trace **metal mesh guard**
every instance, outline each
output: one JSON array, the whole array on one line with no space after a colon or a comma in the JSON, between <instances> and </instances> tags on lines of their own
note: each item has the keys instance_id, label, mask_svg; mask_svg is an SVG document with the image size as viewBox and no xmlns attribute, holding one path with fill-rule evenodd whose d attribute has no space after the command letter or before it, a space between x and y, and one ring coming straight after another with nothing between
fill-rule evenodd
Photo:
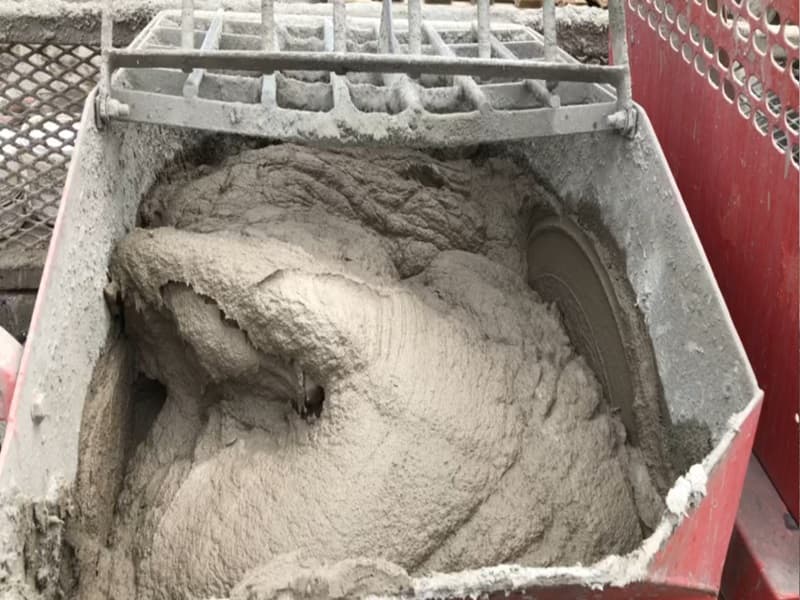
<instances>
[{"instance_id":1,"label":"metal mesh guard","mask_svg":"<svg viewBox=\"0 0 800 600\"><path fill-rule=\"evenodd\" d=\"M3 74L0 85L0 249L13 245L30 248L47 243L55 220L61 189L75 141L85 97L95 84L100 64L99 50L82 45L3 43L0 47L0 69Z\"/></svg>"}]
</instances>

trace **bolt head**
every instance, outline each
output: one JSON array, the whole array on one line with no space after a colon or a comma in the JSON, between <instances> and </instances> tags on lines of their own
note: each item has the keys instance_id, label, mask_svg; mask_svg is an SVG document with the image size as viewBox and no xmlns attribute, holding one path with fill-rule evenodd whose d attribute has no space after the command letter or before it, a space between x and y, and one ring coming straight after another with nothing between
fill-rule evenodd
<instances>
[{"instance_id":1,"label":"bolt head","mask_svg":"<svg viewBox=\"0 0 800 600\"><path fill-rule=\"evenodd\" d=\"M37 394L31 406L30 412L32 421L37 425L43 421L46 416L43 403L43 394Z\"/></svg>"}]
</instances>

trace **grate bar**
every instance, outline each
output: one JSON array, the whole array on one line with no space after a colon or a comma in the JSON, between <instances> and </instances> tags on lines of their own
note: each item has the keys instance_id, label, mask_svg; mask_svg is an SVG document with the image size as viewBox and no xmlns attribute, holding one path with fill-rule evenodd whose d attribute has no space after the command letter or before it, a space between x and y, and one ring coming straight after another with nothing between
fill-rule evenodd
<instances>
[{"instance_id":1,"label":"grate bar","mask_svg":"<svg viewBox=\"0 0 800 600\"><path fill-rule=\"evenodd\" d=\"M473 78L465 75L459 75L453 79L456 84L460 87L478 109L482 112L486 112L491 108L488 101ZM445 43L438 31L429 24L425 23L422 28L430 42L438 53L448 58L454 58L456 53ZM491 73L498 73L493 67L490 73L486 74L487 78L491 77Z\"/></svg>"},{"instance_id":2,"label":"grate bar","mask_svg":"<svg viewBox=\"0 0 800 600\"><path fill-rule=\"evenodd\" d=\"M621 65L628 69L629 65L625 11L622 2L610 2L608 6L609 18L609 33L612 57L614 65ZM618 107L621 111L628 110L632 105L632 92L629 71L627 76L619 82L617 89Z\"/></svg>"},{"instance_id":3,"label":"grate bar","mask_svg":"<svg viewBox=\"0 0 800 600\"><path fill-rule=\"evenodd\" d=\"M182 38L181 39L181 47L188 50L194 48L194 4L193 0L182 0L181 21Z\"/></svg>"},{"instance_id":4,"label":"grate bar","mask_svg":"<svg viewBox=\"0 0 800 600\"><path fill-rule=\"evenodd\" d=\"M261 81L261 89L260 96L262 107L269 109L274 109L277 105L277 85L274 73L262 74ZM280 52L279 36L275 35L275 31L274 14L269 12L265 15L262 3L262 36L259 42L264 45L269 41L271 51ZM262 0L262 2L271 2L274 0Z\"/></svg>"},{"instance_id":5,"label":"grate bar","mask_svg":"<svg viewBox=\"0 0 800 600\"><path fill-rule=\"evenodd\" d=\"M333 51L342 53L347 52L347 34L346 5L345 0L334 0L333 9L333 24L334 38Z\"/></svg>"},{"instance_id":6,"label":"grate bar","mask_svg":"<svg viewBox=\"0 0 800 600\"><path fill-rule=\"evenodd\" d=\"M524 83L531 93L546 106L553 108L558 108L561 104L558 96L551 93L541 81L530 79L525 79ZM516 55L508 48L499 41L494 35L490 35L490 41L492 49L499 57L510 60L516 59Z\"/></svg>"},{"instance_id":7,"label":"grate bar","mask_svg":"<svg viewBox=\"0 0 800 600\"><path fill-rule=\"evenodd\" d=\"M543 0L543 13L542 17L543 21L543 30L545 54L545 60L550 61L555 60L557 52L557 36L555 12L555 0Z\"/></svg>"},{"instance_id":8,"label":"grate bar","mask_svg":"<svg viewBox=\"0 0 800 600\"><path fill-rule=\"evenodd\" d=\"M574 63L549 62L530 60L480 59L457 57L431 25L423 24L423 29L440 56L380 55L356 53L349 54L314 52L259 52L236 50L202 52L198 51L162 50L143 52L135 50L115 49L109 51L109 62L113 69L171 68L188 69L203 67L210 69L270 73L280 70L324 70L342 74L349 71L378 73L385 72L405 73L416 76L422 74L445 75L462 75L489 79L495 77L542 79L548 78L575 82L619 84L626 75L627 67L620 65L608 66Z\"/></svg>"},{"instance_id":9,"label":"grate bar","mask_svg":"<svg viewBox=\"0 0 800 600\"><path fill-rule=\"evenodd\" d=\"M416 55L421 53L421 27L422 21L421 4L421 0L408 0L407 4L408 18L408 26L409 54Z\"/></svg>"},{"instance_id":10,"label":"grate bar","mask_svg":"<svg viewBox=\"0 0 800 600\"><path fill-rule=\"evenodd\" d=\"M261 0L261 49L267 51L274 50L276 41L275 30L274 5L274 0Z\"/></svg>"},{"instance_id":11,"label":"grate bar","mask_svg":"<svg viewBox=\"0 0 800 600\"><path fill-rule=\"evenodd\" d=\"M329 72L329 76L331 83L331 92L333 108L335 111L336 108L349 105L349 100L344 82L333 72ZM334 15L332 19L325 19L324 23L323 36L324 49L328 52L333 52L337 43L337 39L335 7L334 8ZM346 36L344 40L346 47Z\"/></svg>"},{"instance_id":12,"label":"grate bar","mask_svg":"<svg viewBox=\"0 0 800 600\"><path fill-rule=\"evenodd\" d=\"M213 19L201 45L201 51L209 51L219 49L223 20L223 12L220 8ZM188 98L193 98L197 96L199 92L199 87L207 69L201 68L194 68L187 78L183 88L183 95Z\"/></svg>"},{"instance_id":13,"label":"grate bar","mask_svg":"<svg viewBox=\"0 0 800 600\"><path fill-rule=\"evenodd\" d=\"M544 47L544 57L546 61L550 61L554 60L557 53L557 35L555 13L555 0L543 0L543 25ZM558 82L554 80L550 80L546 82L546 87L550 92L557 86Z\"/></svg>"},{"instance_id":14,"label":"grate bar","mask_svg":"<svg viewBox=\"0 0 800 600\"><path fill-rule=\"evenodd\" d=\"M189 30L184 11L164 10L151 22L128 49L104 48L108 72L116 73L108 92L98 95L97 106L101 124L114 118L269 136L283 139L332 140L333 132L347 140L361 143L375 140L458 144L477 137L485 141L615 128L630 134L636 122L632 103L626 54L612 66L581 64L565 56L557 47L554 0L545 0L543 37L522 25L510 22L492 23L488 0L477 0L477 19L421 21L421 0L409 1L407 23L394 23L391 0L383 0L373 17L347 18L345 0L331 0L329 15L275 14L274 0L261 0L261 14L193 12ZM594 84L609 84L619 91L614 110L609 110L609 92ZM187 101L180 116L175 102ZM182 73L190 73L180 83L175 80ZM191 35L192 47L186 48L187 35ZM598 110L608 111L598 120ZM524 127L520 119L531 119ZM623 36L616 43L627 44Z\"/></svg>"},{"instance_id":15,"label":"grate bar","mask_svg":"<svg viewBox=\"0 0 800 600\"><path fill-rule=\"evenodd\" d=\"M490 25L489 0L477 0L477 28L478 54L479 58L486 59L491 58L492 51L490 37Z\"/></svg>"},{"instance_id":16,"label":"grate bar","mask_svg":"<svg viewBox=\"0 0 800 600\"><path fill-rule=\"evenodd\" d=\"M108 93L111 87L111 73L108 59L107 52L112 46L112 39L113 25L111 7L111 0L105 0L104 8L101 20L101 44L102 58L100 76L100 85Z\"/></svg>"},{"instance_id":17,"label":"grate bar","mask_svg":"<svg viewBox=\"0 0 800 600\"><path fill-rule=\"evenodd\" d=\"M562 106L558 111L535 109L508 111L490 111L480 117L476 111L434 116L427 112L416 116L409 111L389 116L377 113L362 113L356 121L347 121L348 112L353 109L346 97L341 101L335 101L335 108L328 112L281 110L265 113L261 105L239 104L199 98L192 102L203 119L202 126L206 130L258 136L291 141L348 144L388 143L415 146L451 146L454 142L467 144L535 137L545 130L554 135L613 129L606 118L615 108L615 101L573 106ZM177 96L162 96L158 101L161 123L181 127L198 127L198 122L186 111L184 98ZM130 115L125 119L140 122L151 122L152 93L119 88L114 96L131 106ZM380 138L376 138L375 131L381 132ZM334 98L338 88L334 85ZM300 111L304 117L298 119Z\"/></svg>"},{"instance_id":18,"label":"grate bar","mask_svg":"<svg viewBox=\"0 0 800 600\"><path fill-rule=\"evenodd\" d=\"M378 43L379 51L383 53L395 53L394 41L395 37L393 25L391 4L393 0L382 0L382 5Z\"/></svg>"},{"instance_id":19,"label":"grate bar","mask_svg":"<svg viewBox=\"0 0 800 600\"><path fill-rule=\"evenodd\" d=\"M382 78L386 86L396 91L400 98L400 102L403 108L418 112L423 110L423 106L416 88L410 78L404 73L399 74L395 73L383 73ZM393 35L392 40L395 49L401 47L395 35Z\"/></svg>"}]
</instances>

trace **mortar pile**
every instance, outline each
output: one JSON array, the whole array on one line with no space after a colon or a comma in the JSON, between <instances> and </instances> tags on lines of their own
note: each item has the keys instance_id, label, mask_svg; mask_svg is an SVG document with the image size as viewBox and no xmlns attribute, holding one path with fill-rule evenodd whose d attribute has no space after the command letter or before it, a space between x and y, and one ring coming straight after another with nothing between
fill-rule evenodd
<instances>
[{"instance_id":1,"label":"mortar pile","mask_svg":"<svg viewBox=\"0 0 800 600\"><path fill-rule=\"evenodd\" d=\"M585 563L633 549L660 516L661 500L637 451L626 444L624 426L609 410L594 375L571 346L555 307L546 305L525 282L525 235L531 213L548 195L525 170L502 158L439 160L414 150L322 150L281 144L244 152L214 165L189 169L158 185L141 206L141 225L118 244L109 270L123 307L123 332L98 366L82 429L76 542L82 598L277 597L289 590L297 597L340 597L409 589L411 575L512 562L540 566ZM121 431L115 442L105 432Z\"/></svg>"}]
</instances>

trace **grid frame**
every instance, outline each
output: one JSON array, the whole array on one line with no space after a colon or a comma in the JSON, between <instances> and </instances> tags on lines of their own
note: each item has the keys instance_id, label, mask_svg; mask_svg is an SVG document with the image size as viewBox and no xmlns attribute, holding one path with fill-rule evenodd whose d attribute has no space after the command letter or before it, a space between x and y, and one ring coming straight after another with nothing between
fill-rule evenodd
<instances>
[{"instance_id":1,"label":"grid frame","mask_svg":"<svg viewBox=\"0 0 800 600\"><path fill-rule=\"evenodd\" d=\"M333 15L279 14L270 21L273 51L264 51L264 21L257 12L193 11L189 27L184 30L181 10L162 10L126 50L108 49L108 77L98 99L100 121L112 123L115 119L218 131L284 140L347 144L401 144L415 146L437 146L498 141L602 130L635 130L635 120L620 90L629 89L626 61L607 66L581 64L553 45L548 59L548 41L528 26L503 20L486 23L487 54L481 55L481 27L468 19L441 15L420 25L418 51L413 51L414 30L399 23L389 35L391 50L383 49L382 17L347 16L344 27L337 27L335 6ZM304 72L321 74L322 80L291 82L291 87L322 94L322 110L310 109L301 102L286 101L286 75ZM446 83L427 85L419 78L423 75L444 78ZM374 98L386 95L383 109L373 109ZM372 75L378 81L354 81L352 76ZM616 98L609 88L618 88ZM447 95L450 102L438 102Z\"/></svg>"}]
</instances>

